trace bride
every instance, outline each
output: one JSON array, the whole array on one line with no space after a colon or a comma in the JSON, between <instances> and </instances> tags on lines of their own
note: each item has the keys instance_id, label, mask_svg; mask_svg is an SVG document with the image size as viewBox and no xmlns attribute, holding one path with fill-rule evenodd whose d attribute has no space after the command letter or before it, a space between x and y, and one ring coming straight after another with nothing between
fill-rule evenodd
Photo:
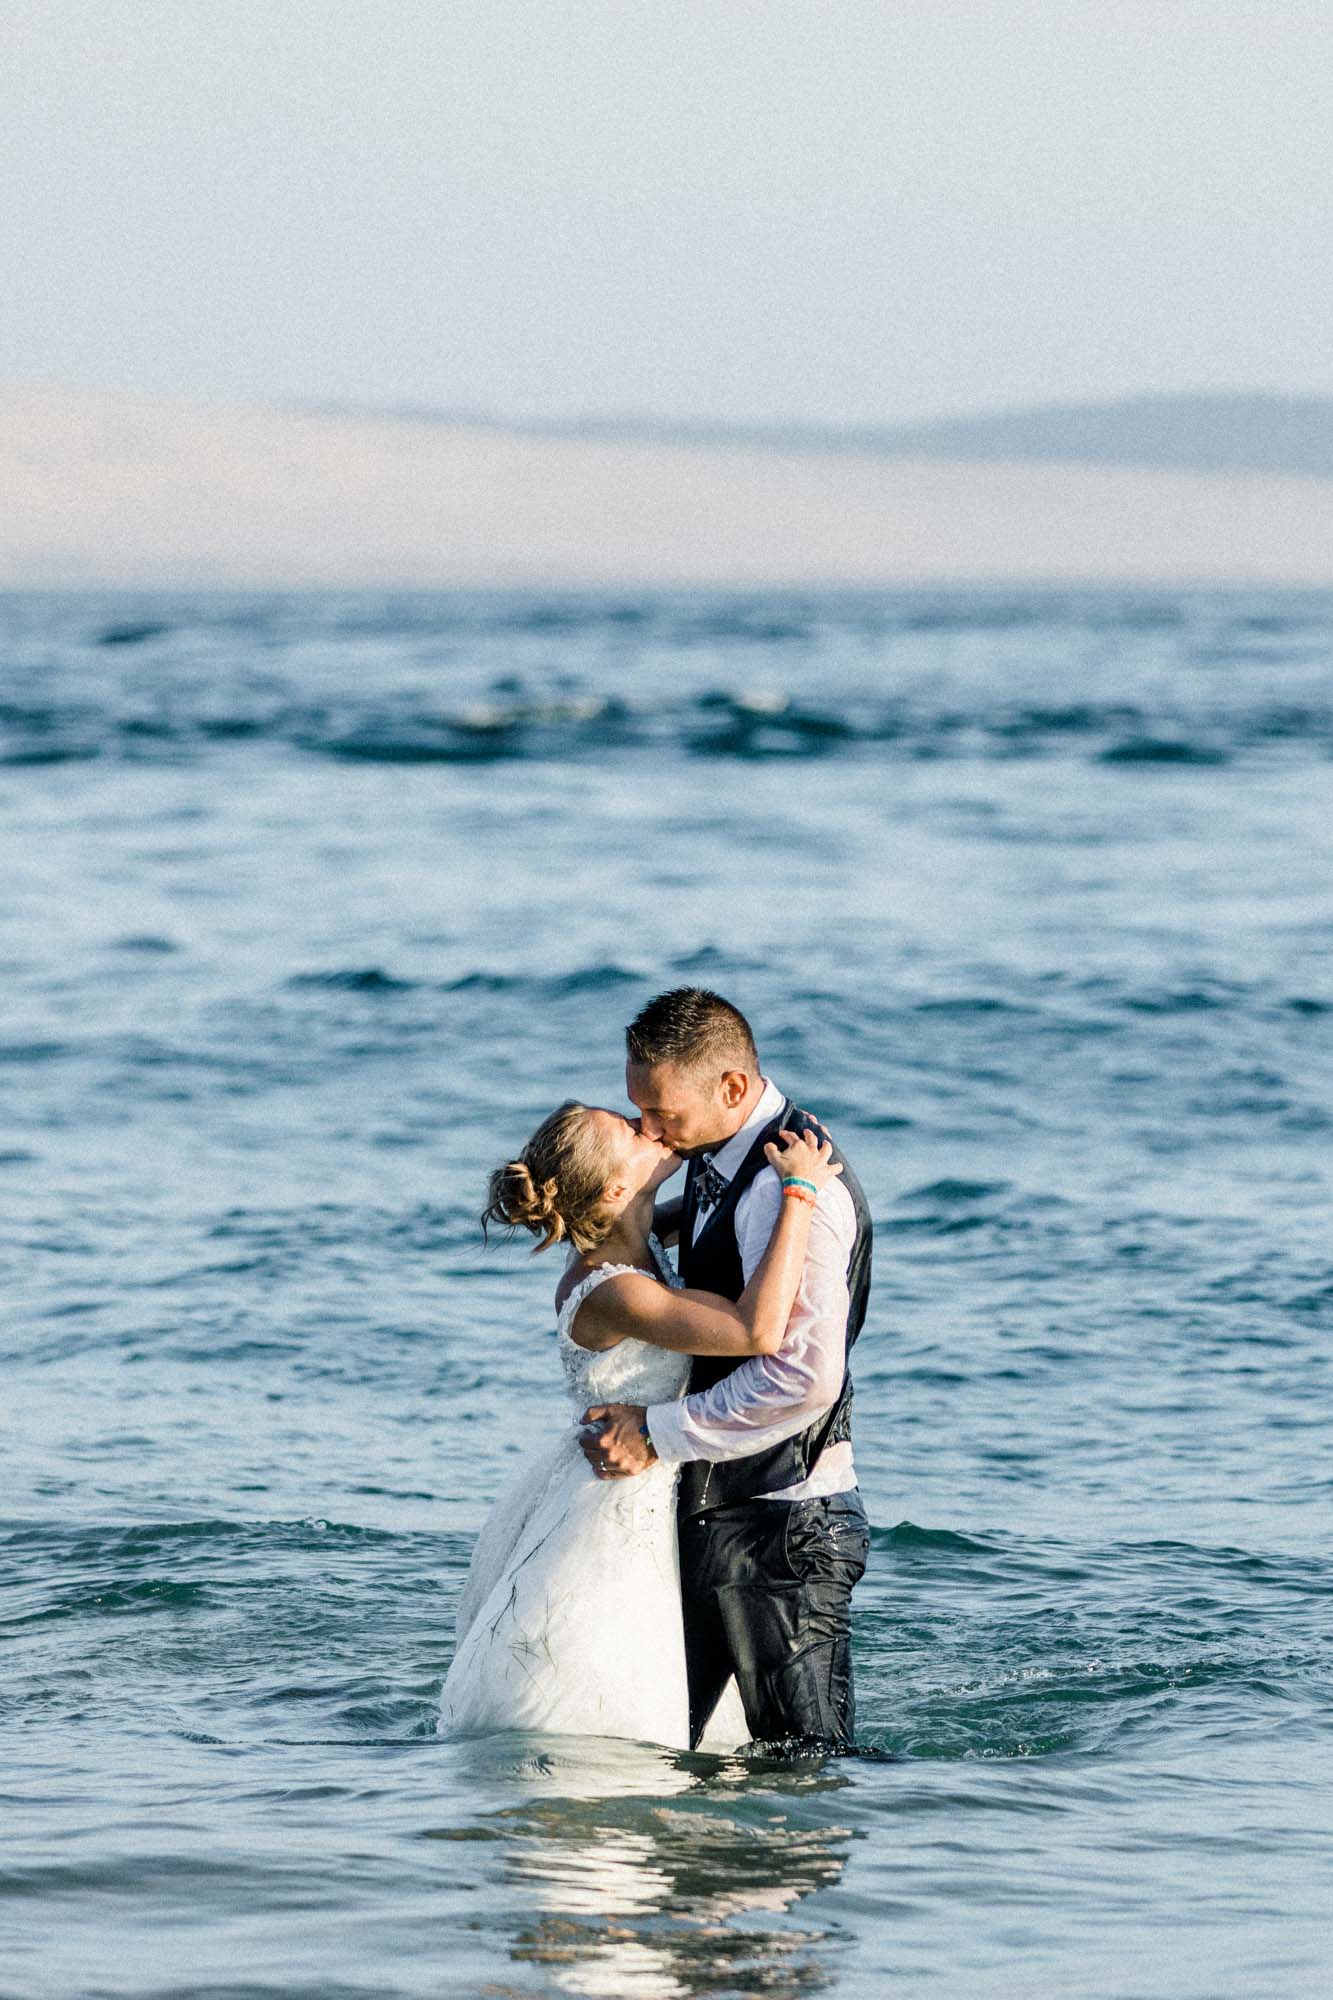
<instances>
[{"instance_id":1,"label":"bride","mask_svg":"<svg viewBox=\"0 0 1333 2000\"><path fill-rule=\"evenodd\" d=\"M457 1649L442 1689L438 1733L452 1736L515 1729L627 1738L688 1749L689 1718L675 1517L676 1468L656 1463L634 1478L600 1479L583 1458L575 1414L546 1448L527 1458L494 1506L478 1538L456 1618ZM544 1120L517 1158L492 1174L484 1221L524 1227L540 1238L538 1251L567 1240L573 1249L555 1293L559 1352L574 1413L599 1403L652 1404L684 1394L692 1355L743 1357L777 1352L799 1287L817 1190L841 1172L827 1142L783 1132L764 1152L785 1184L782 1212L767 1251L738 1301L681 1287L653 1228L656 1191L682 1164L676 1154L617 1113L569 1101ZM701 1748L734 1748L749 1736L734 1681L723 1695Z\"/></svg>"}]
</instances>

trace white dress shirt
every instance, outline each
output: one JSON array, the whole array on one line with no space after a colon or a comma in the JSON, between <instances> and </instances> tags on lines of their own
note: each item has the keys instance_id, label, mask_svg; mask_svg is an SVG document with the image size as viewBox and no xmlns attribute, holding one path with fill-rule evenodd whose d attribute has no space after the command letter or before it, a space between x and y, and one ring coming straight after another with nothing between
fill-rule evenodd
<instances>
[{"instance_id":1,"label":"white dress shirt","mask_svg":"<svg viewBox=\"0 0 1333 2000\"><path fill-rule=\"evenodd\" d=\"M847 1271L856 1236L855 1209L847 1191L836 1178L821 1190L812 1220L805 1266L782 1346L776 1354L748 1357L711 1388L647 1408L645 1423L659 1458L669 1462L690 1460L727 1461L764 1451L812 1427L836 1403L844 1377L849 1300ZM783 1197L779 1175L767 1163L738 1199L734 1228L746 1284L761 1260L781 1212ZM806 1480L761 1497L788 1502L846 1491L856 1484L851 1442L842 1441L826 1446ZM765 1078L757 1106L737 1133L711 1156L716 1169L729 1180L741 1166L757 1134L782 1108L785 1096ZM696 1237L711 1209L696 1214Z\"/></svg>"}]
</instances>

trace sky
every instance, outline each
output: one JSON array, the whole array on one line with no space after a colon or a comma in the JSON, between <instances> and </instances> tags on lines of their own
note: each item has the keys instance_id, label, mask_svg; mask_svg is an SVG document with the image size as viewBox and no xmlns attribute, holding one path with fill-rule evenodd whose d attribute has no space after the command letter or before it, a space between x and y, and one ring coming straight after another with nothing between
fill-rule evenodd
<instances>
[{"instance_id":1,"label":"sky","mask_svg":"<svg viewBox=\"0 0 1333 2000\"><path fill-rule=\"evenodd\" d=\"M752 422L874 423L1149 391L1242 388L1333 394L1333 5L1235 0L383 0L9 0L0 83L0 375L89 387L177 392L219 403L281 400L429 407L515 419L616 415Z\"/></svg>"}]
</instances>

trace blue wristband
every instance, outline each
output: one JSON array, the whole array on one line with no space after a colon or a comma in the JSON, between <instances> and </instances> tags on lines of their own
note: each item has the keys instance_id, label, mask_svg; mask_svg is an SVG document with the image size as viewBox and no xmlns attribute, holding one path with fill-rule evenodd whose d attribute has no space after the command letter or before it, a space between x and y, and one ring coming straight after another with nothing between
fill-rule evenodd
<instances>
[{"instance_id":1,"label":"blue wristband","mask_svg":"<svg viewBox=\"0 0 1333 2000\"><path fill-rule=\"evenodd\" d=\"M817 1197L819 1191L815 1184L803 1178L793 1176L783 1177L782 1184L783 1188L796 1187L807 1189Z\"/></svg>"}]
</instances>

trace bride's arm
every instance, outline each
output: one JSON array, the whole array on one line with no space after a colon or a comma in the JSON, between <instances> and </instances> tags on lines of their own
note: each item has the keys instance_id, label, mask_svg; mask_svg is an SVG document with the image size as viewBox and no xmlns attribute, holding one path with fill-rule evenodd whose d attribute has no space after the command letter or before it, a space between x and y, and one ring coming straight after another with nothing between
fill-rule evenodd
<instances>
[{"instance_id":1,"label":"bride's arm","mask_svg":"<svg viewBox=\"0 0 1333 2000\"><path fill-rule=\"evenodd\" d=\"M741 1358L778 1352L795 1301L805 1262L814 1201L803 1188L782 1201L782 1211L764 1255L739 1300L734 1304L717 1294L695 1290L673 1290L642 1273L624 1273L593 1290L579 1308L570 1333L579 1346L602 1351L629 1337L688 1354ZM795 1175L820 1188L842 1171L831 1159L831 1146L808 1135L765 1150L778 1175Z\"/></svg>"}]
</instances>

